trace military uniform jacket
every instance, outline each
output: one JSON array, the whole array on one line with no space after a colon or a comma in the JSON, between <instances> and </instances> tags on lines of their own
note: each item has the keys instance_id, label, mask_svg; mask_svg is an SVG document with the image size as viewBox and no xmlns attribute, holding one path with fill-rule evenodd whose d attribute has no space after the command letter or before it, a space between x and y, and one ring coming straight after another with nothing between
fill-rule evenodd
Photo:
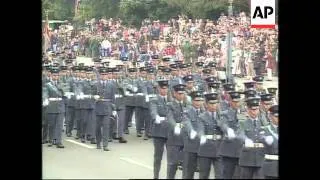
<instances>
[{"instance_id":1,"label":"military uniform jacket","mask_svg":"<svg viewBox=\"0 0 320 180\"><path fill-rule=\"evenodd\" d=\"M84 84L83 84L82 80L78 79L75 79L73 83L73 88L75 95L76 96L81 95L79 94L83 93L83 88ZM82 109L81 106L83 100L79 99L76 99L75 102L75 109Z\"/></svg>"},{"instance_id":2,"label":"military uniform jacket","mask_svg":"<svg viewBox=\"0 0 320 180\"><path fill-rule=\"evenodd\" d=\"M222 130L221 129L222 125L222 121L220 115L217 111L215 116L213 113L206 111L208 112L205 112L200 115L199 132L200 135L218 135L222 136L223 134ZM206 143L200 146L198 151L198 155L204 157L218 157L218 153L220 146L221 140L213 140L207 139Z\"/></svg>"},{"instance_id":3,"label":"military uniform jacket","mask_svg":"<svg viewBox=\"0 0 320 180\"><path fill-rule=\"evenodd\" d=\"M261 122L262 126L265 126L269 125L269 121L267 115L267 113L261 109L260 108L259 116L258 114L259 118L259 119Z\"/></svg>"},{"instance_id":4,"label":"military uniform jacket","mask_svg":"<svg viewBox=\"0 0 320 180\"><path fill-rule=\"evenodd\" d=\"M126 106L134 106L135 108L136 104L136 97L134 96L135 92L133 91L134 87L138 88L137 85L137 80L135 79L125 79L122 83L123 88L125 92L124 94L125 94L124 102Z\"/></svg>"},{"instance_id":5,"label":"military uniform jacket","mask_svg":"<svg viewBox=\"0 0 320 180\"><path fill-rule=\"evenodd\" d=\"M115 101L115 105L117 110L121 110L125 109L126 104L125 103L125 98L127 97L124 97L124 87L123 82L119 79L114 82L114 83L116 87L116 89L115 96L116 94Z\"/></svg>"},{"instance_id":6,"label":"military uniform jacket","mask_svg":"<svg viewBox=\"0 0 320 180\"><path fill-rule=\"evenodd\" d=\"M199 110L198 109L199 113L195 108L191 107L187 110L186 115L186 119L184 122L184 131L182 131L186 134L182 137L184 137L184 151L188 152L197 153L199 148L200 143L200 139L199 136L197 136L193 139L190 138L190 134L191 130L193 130L197 132L198 135L199 131L200 115L200 114L204 112L200 109Z\"/></svg>"},{"instance_id":7,"label":"military uniform jacket","mask_svg":"<svg viewBox=\"0 0 320 180\"><path fill-rule=\"evenodd\" d=\"M98 100L96 101L96 105L95 109L96 115L111 115L112 109L113 111L112 105L114 104L115 100L116 87L114 83L110 81L100 81L96 83L97 89L97 94L100 96ZM106 99L108 100L110 101L106 101Z\"/></svg>"},{"instance_id":8,"label":"military uniform jacket","mask_svg":"<svg viewBox=\"0 0 320 180\"><path fill-rule=\"evenodd\" d=\"M140 107L146 107L146 97L144 97L148 94L147 91L147 81L140 79L136 81L137 89L138 89L136 93L140 93L144 94L142 96L140 95L136 95L135 98L135 106Z\"/></svg>"},{"instance_id":9,"label":"military uniform jacket","mask_svg":"<svg viewBox=\"0 0 320 180\"><path fill-rule=\"evenodd\" d=\"M183 146L182 129L179 135L175 135L174 132L174 130L175 126L179 126L181 130L183 126L182 123L182 121L186 120L186 110L190 107L185 103L181 103L181 106L180 105L177 101L174 101L167 103L168 107L168 116L167 116L169 124L168 133L168 138L167 143L168 145Z\"/></svg>"},{"instance_id":10,"label":"military uniform jacket","mask_svg":"<svg viewBox=\"0 0 320 180\"><path fill-rule=\"evenodd\" d=\"M266 160L265 158L263 165L263 171L265 176L278 177L278 160ZM264 142L265 146L265 154L272 155L278 155L278 139L276 138L274 138L273 144L269 145ZM274 134L278 135L278 129L276 128L272 125L268 125L265 129L266 129L266 133L265 136L273 136L271 132L271 130Z\"/></svg>"},{"instance_id":11,"label":"military uniform jacket","mask_svg":"<svg viewBox=\"0 0 320 180\"><path fill-rule=\"evenodd\" d=\"M222 114L222 121L223 119L222 129L224 136L222 141L220 145L219 155L227 157L239 158L241 150L243 145L243 141L242 140L238 138L232 139L228 139L227 134L228 127L234 130L236 136L240 134L240 123L237 115L239 114L238 110L233 108L229 107L226 112Z\"/></svg>"},{"instance_id":12,"label":"military uniform jacket","mask_svg":"<svg viewBox=\"0 0 320 180\"><path fill-rule=\"evenodd\" d=\"M70 89L69 88L69 92L73 92L74 93L74 86L75 78L71 76L69 76L66 81L67 82ZM67 106L70 107L74 107L76 104L76 98L74 94L73 96L71 96L71 98L67 100Z\"/></svg>"},{"instance_id":13,"label":"military uniform jacket","mask_svg":"<svg viewBox=\"0 0 320 180\"><path fill-rule=\"evenodd\" d=\"M94 82L89 80L85 80L81 82L83 83L83 94L86 95L91 95L91 96L95 95L97 94L96 89L94 86ZM90 98L86 98L81 100L80 107L82 109L95 109L95 99L92 97Z\"/></svg>"},{"instance_id":14,"label":"military uniform jacket","mask_svg":"<svg viewBox=\"0 0 320 180\"><path fill-rule=\"evenodd\" d=\"M56 85L52 82L50 82L46 84L44 90L44 97L49 98L49 104L47 107L47 113L65 113L65 104L63 100L55 101L50 101L50 98L60 98L62 99L63 94L62 90L58 87L60 85Z\"/></svg>"},{"instance_id":15,"label":"military uniform jacket","mask_svg":"<svg viewBox=\"0 0 320 180\"><path fill-rule=\"evenodd\" d=\"M151 133L153 137L158 137L167 138L168 132L168 121L167 119L163 121L159 124L154 123L155 120L157 115L158 115L161 117L166 117L168 113L168 108L167 103L164 99L164 98L159 95L157 95L157 97L151 100L150 101L150 111L152 119L152 122Z\"/></svg>"},{"instance_id":16,"label":"military uniform jacket","mask_svg":"<svg viewBox=\"0 0 320 180\"><path fill-rule=\"evenodd\" d=\"M240 153L239 164L240 166L261 167L262 167L263 162L264 158L264 149L262 148L257 147L255 148L251 148L243 147ZM248 118L248 119L244 121L241 128L242 132L241 132L245 137L250 139L255 143L263 143L264 141L263 136L265 133L265 129L261 127L261 123L259 119L254 121L256 121L256 127L254 127L254 123L252 119Z\"/></svg>"}]
</instances>

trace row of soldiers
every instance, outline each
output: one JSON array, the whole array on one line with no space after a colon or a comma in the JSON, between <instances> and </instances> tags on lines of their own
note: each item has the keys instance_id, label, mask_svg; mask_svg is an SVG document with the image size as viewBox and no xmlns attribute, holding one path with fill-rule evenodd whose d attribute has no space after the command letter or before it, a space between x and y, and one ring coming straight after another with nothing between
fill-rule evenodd
<instances>
[{"instance_id":1,"label":"row of soldiers","mask_svg":"<svg viewBox=\"0 0 320 180\"><path fill-rule=\"evenodd\" d=\"M254 77L252 82L248 82L244 84L246 88L244 92L235 92L235 84L229 84L219 80L212 72L214 68L214 63L210 63L204 68L203 62L196 62L194 71L190 65L177 62L170 64L166 63L156 68L149 65L145 67L127 69L122 65L113 68L102 66L100 60L95 60L96 67L89 67L82 64L72 67L72 60L66 60L66 66L53 65L44 67L43 94L43 141L51 146L55 144L59 149L63 147L61 137L64 117L66 121L66 130L67 136L72 136L72 130L76 127L77 131L76 138L85 143L87 140L93 144L97 144L99 150L103 144L103 150L108 151L108 142L118 138L120 143L126 143L123 134L128 133L133 111L136 116L136 129L138 138L144 135L144 139L153 138L155 152L154 157L154 178L159 178L159 174L163 151L165 144L167 149L167 178L174 178L178 165L183 166L183 178L193 178L198 167L200 178L209 178L211 164L214 164L215 178L241 178L263 177L262 170L262 163L265 157L265 140L273 139L272 147L277 149L277 138L268 135L270 130L274 136L277 132L271 131L277 124L269 120L277 118L273 109L270 118L267 113L271 103L276 103L276 88L269 88L268 92L262 88L263 76ZM277 177L277 168L271 167L271 174L265 174L266 176ZM244 94L246 102L240 101L240 94ZM252 126L252 119L257 120L257 126ZM277 151L269 154L273 158L277 155ZM47 135L49 131L49 140L47 143Z\"/></svg>"}]
</instances>

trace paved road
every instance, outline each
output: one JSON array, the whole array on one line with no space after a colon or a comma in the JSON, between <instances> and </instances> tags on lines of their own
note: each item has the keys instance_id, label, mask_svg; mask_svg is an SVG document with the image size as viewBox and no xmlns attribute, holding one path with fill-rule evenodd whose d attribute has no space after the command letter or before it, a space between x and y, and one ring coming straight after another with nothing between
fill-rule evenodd
<instances>
[{"instance_id":1,"label":"paved road","mask_svg":"<svg viewBox=\"0 0 320 180\"><path fill-rule=\"evenodd\" d=\"M63 149L59 149L55 147L48 147L47 145L43 145L43 179L120 179L148 179L153 178L153 146L151 138L147 141L137 137L133 127L130 130L130 135L125 136L129 143L125 144L121 144L116 141L112 142L109 146L111 151L107 152L100 149L98 150L95 145L87 143L85 144L80 142L72 137L64 137L64 145L67 147ZM166 178L166 150L163 157L162 168L160 174L160 178ZM176 177L177 179L181 179L182 175L182 171L178 170ZM196 178L198 178L198 173L196 173ZM213 177L213 171L210 176Z\"/></svg>"}]
</instances>

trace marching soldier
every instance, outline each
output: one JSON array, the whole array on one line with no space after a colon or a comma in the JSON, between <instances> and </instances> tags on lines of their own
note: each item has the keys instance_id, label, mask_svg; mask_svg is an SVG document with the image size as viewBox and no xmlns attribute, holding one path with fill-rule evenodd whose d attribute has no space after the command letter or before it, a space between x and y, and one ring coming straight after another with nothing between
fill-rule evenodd
<instances>
[{"instance_id":1,"label":"marching soldier","mask_svg":"<svg viewBox=\"0 0 320 180\"><path fill-rule=\"evenodd\" d=\"M269 118L268 117L268 111L269 109L272 105L273 104L272 99L272 95L270 94L262 94L261 96L260 94L261 102L259 112L259 118L261 121L262 126L267 126L270 122Z\"/></svg>"},{"instance_id":2,"label":"marching soldier","mask_svg":"<svg viewBox=\"0 0 320 180\"><path fill-rule=\"evenodd\" d=\"M229 107L230 106L229 102L230 98L229 92L234 91L235 91L235 85L233 84L225 84L223 85L224 93L222 93L220 97L221 97L220 107L222 111L223 111Z\"/></svg>"},{"instance_id":3,"label":"marching soldier","mask_svg":"<svg viewBox=\"0 0 320 180\"><path fill-rule=\"evenodd\" d=\"M222 122L220 113L218 109L218 93L209 93L205 94L206 104L206 112L200 115L199 133L200 139L200 145L198 153L199 163L199 179L208 179L209 177L211 166L213 163L215 174L215 179L222 179L222 166L221 159L218 154L218 150L219 150L222 138L222 129L221 131Z\"/></svg>"},{"instance_id":4,"label":"marching soldier","mask_svg":"<svg viewBox=\"0 0 320 180\"><path fill-rule=\"evenodd\" d=\"M265 94L266 94L266 90L263 88L263 84L264 76L257 76L252 79L256 82L256 90L258 94L258 95Z\"/></svg>"},{"instance_id":5,"label":"marching soldier","mask_svg":"<svg viewBox=\"0 0 320 180\"><path fill-rule=\"evenodd\" d=\"M52 75L52 81L47 83L44 90L44 100L43 105L48 107L47 108L46 110L47 114L47 118L49 127L49 146L50 148L52 145L56 145L58 149L59 148L65 148L63 147L61 135L62 137L63 123L63 119L65 111L65 105L62 99L63 93L58 84L59 73L59 69L55 68L54 67L51 71Z\"/></svg>"},{"instance_id":6,"label":"marching soldier","mask_svg":"<svg viewBox=\"0 0 320 180\"><path fill-rule=\"evenodd\" d=\"M180 71L180 76L184 77L184 76L188 75L188 70L187 72L188 65L186 64L181 64L179 65Z\"/></svg>"},{"instance_id":7,"label":"marching soldier","mask_svg":"<svg viewBox=\"0 0 320 180\"><path fill-rule=\"evenodd\" d=\"M190 95L194 90L195 92L194 84L194 80L192 75L185 75L187 76L183 77L183 79L186 85L186 101L190 106L192 103L192 99Z\"/></svg>"},{"instance_id":8,"label":"marching soldier","mask_svg":"<svg viewBox=\"0 0 320 180\"><path fill-rule=\"evenodd\" d=\"M239 139L235 139L236 135L240 134L240 119L238 115L242 113L240 110L240 92L231 91L229 93L231 98L230 107L227 108L223 115L223 124L222 129L224 133L224 136L220 146L219 154L222 158L222 177L225 179L239 179L239 167L238 165L240 152L242 148L242 141Z\"/></svg>"},{"instance_id":9,"label":"marching soldier","mask_svg":"<svg viewBox=\"0 0 320 180\"><path fill-rule=\"evenodd\" d=\"M202 109L203 103L203 94L199 91L195 91L191 93L192 103L192 107L189 108L186 113L186 119L184 122L184 130L185 134L184 139L184 146L183 153L184 151L183 164L183 179L192 179L194 178L194 174L197 170L198 158L199 140L200 142L199 136L197 136L199 131L198 129L200 120L199 118L200 114L204 112L204 109Z\"/></svg>"},{"instance_id":10,"label":"marching soldier","mask_svg":"<svg viewBox=\"0 0 320 180\"><path fill-rule=\"evenodd\" d=\"M185 98L185 87L187 87L183 84L179 83L173 87L175 100L167 104L169 110L167 118L168 118L169 124L168 134L167 141L167 176L168 179L172 179L176 177L175 176L178 166L181 162L183 159L183 139L181 134L182 122L185 118L185 113L189 106L184 102L183 101Z\"/></svg>"},{"instance_id":11,"label":"marching soldier","mask_svg":"<svg viewBox=\"0 0 320 180\"><path fill-rule=\"evenodd\" d=\"M196 62L195 64L196 66L196 70L194 74L193 72L193 76L195 81L196 86L197 86L200 88L197 90L201 91L205 91L205 89L203 88L205 84L204 80L202 78L203 74L202 76L203 64L205 63L201 62Z\"/></svg>"},{"instance_id":12,"label":"marching soldier","mask_svg":"<svg viewBox=\"0 0 320 180\"><path fill-rule=\"evenodd\" d=\"M264 138L265 142L265 156L262 168L263 168L264 177L267 179L278 179L278 135L279 137L278 126L279 121L278 116L278 105L273 105L275 106L270 107L269 111L270 113L271 124L266 128L266 133Z\"/></svg>"},{"instance_id":13,"label":"marching soldier","mask_svg":"<svg viewBox=\"0 0 320 180\"><path fill-rule=\"evenodd\" d=\"M85 143L86 140L91 141L92 144L95 144L95 137L94 139L95 133L95 116L94 118L95 101L94 97L93 97L96 93L93 82L91 81L90 76L93 70L93 68L89 67L85 67L85 72L86 70L87 74L85 74L85 78L83 81L83 90L81 109L81 127L80 125L81 131L81 142Z\"/></svg>"},{"instance_id":14,"label":"marching soldier","mask_svg":"<svg viewBox=\"0 0 320 180\"><path fill-rule=\"evenodd\" d=\"M267 88L268 93L272 94L274 96L272 98L274 106L275 105L279 104L278 103L277 88Z\"/></svg>"},{"instance_id":15,"label":"marching soldier","mask_svg":"<svg viewBox=\"0 0 320 180\"><path fill-rule=\"evenodd\" d=\"M126 105L124 101L124 91L124 87L122 78L120 74L120 72L124 69L120 69L120 67L117 67L113 69L113 77L116 81L115 84L116 86L115 103L117 114L116 120L114 124L113 133L113 139L118 139L119 141L119 143L127 143L127 141L124 137L124 133L126 122L125 115L125 111Z\"/></svg>"},{"instance_id":16,"label":"marching soldier","mask_svg":"<svg viewBox=\"0 0 320 180\"><path fill-rule=\"evenodd\" d=\"M170 64L171 72L172 77L170 81L169 79L169 86L170 86L169 88L170 92L173 92L173 86L178 85L181 80L180 76L179 75L179 71L178 66L179 68L178 64Z\"/></svg>"},{"instance_id":17,"label":"marching soldier","mask_svg":"<svg viewBox=\"0 0 320 180\"><path fill-rule=\"evenodd\" d=\"M82 70L83 66L74 66L75 78L73 85L74 95L76 97L74 107L74 117L77 131L75 139L79 139L81 135L80 130L81 132L80 126L81 128L81 102L82 104L81 96L83 93L82 77L82 73L79 71Z\"/></svg>"},{"instance_id":18,"label":"marching soldier","mask_svg":"<svg viewBox=\"0 0 320 180\"><path fill-rule=\"evenodd\" d=\"M244 91L249 90L254 90L255 88L256 81L255 83L255 81L251 81L249 82L244 82Z\"/></svg>"},{"instance_id":19,"label":"marching soldier","mask_svg":"<svg viewBox=\"0 0 320 180\"><path fill-rule=\"evenodd\" d=\"M70 87L70 92L67 92L65 93L68 98L67 103L67 107L66 112L67 110L66 117L66 125L67 123L66 129L66 133L67 137L71 137L72 135L72 131L74 127L75 121L75 109L76 101L73 88L74 88L75 77L70 76L67 81ZM75 73L77 67L75 66L71 68Z\"/></svg>"},{"instance_id":20,"label":"marching soldier","mask_svg":"<svg viewBox=\"0 0 320 180\"><path fill-rule=\"evenodd\" d=\"M260 98L249 98L246 102L248 110L248 117L243 123L241 129L241 133L244 140L244 146L241 151L239 159L240 173L240 179L259 179L263 178L262 166L264 158L264 149L263 138L260 137L266 132L262 127L261 121L259 119L259 108Z\"/></svg>"},{"instance_id":21,"label":"marching soldier","mask_svg":"<svg viewBox=\"0 0 320 180\"><path fill-rule=\"evenodd\" d=\"M168 131L168 122L166 118L168 111L167 104L169 101L167 94L168 94L168 80L162 80L162 79L158 81L158 92L159 92L156 98L150 100L150 105L151 121L152 119L151 126L152 126L151 131L152 136L153 140L154 150L154 162L153 167L154 179L158 179L160 170L161 164L164 148L166 144Z\"/></svg>"},{"instance_id":22,"label":"marching soldier","mask_svg":"<svg viewBox=\"0 0 320 180\"><path fill-rule=\"evenodd\" d=\"M137 83L136 75L137 69L135 68L130 68L128 69L129 73L129 77L126 79L125 79L123 83L125 91L126 110L125 115L126 122L125 129L125 133L129 135L129 131L128 127L132 125L128 125L132 123L132 117L135 110L136 109L135 98L134 94L136 94L138 90ZM137 135L142 135L139 133L137 133Z\"/></svg>"},{"instance_id":23,"label":"marching soldier","mask_svg":"<svg viewBox=\"0 0 320 180\"><path fill-rule=\"evenodd\" d=\"M110 128L110 118L111 114L115 114L115 112L112 106L113 101L114 103L115 92L116 88L111 82L107 82L107 69L105 68L100 68L99 70L100 72L101 78L102 79L97 82L97 87L98 95L95 96L96 102L96 110L95 108L96 114L96 131L97 149L101 149L101 141L102 143L104 152L105 151L109 151L108 147L108 143L110 132L109 134Z\"/></svg>"}]
</instances>

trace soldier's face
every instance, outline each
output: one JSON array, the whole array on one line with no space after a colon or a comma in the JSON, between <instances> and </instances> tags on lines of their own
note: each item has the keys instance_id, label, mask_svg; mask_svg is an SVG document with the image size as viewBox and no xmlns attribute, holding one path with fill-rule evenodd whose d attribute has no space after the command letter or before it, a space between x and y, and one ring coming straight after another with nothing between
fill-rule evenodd
<instances>
[{"instance_id":1,"label":"soldier's face","mask_svg":"<svg viewBox=\"0 0 320 180\"><path fill-rule=\"evenodd\" d=\"M59 76L59 74L52 74L52 76L51 76L54 81L58 80Z\"/></svg>"},{"instance_id":2,"label":"soldier's face","mask_svg":"<svg viewBox=\"0 0 320 180\"><path fill-rule=\"evenodd\" d=\"M253 108L248 108L248 113L250 117L255 118L258 116L259 110L258 108L252 109Z\"/></svg>"},{"instance_id":3,"label":"soldier's face","mask_svg":"<svg viewBox=\"0 0 320 180\"><path fill-rule=\"evenodd\" d=\"M203 101L197 100L193 100L192 103L193 107L196 107L194 108L199 109L203 103Z\"/></svg>"},{"instance_id":4,"label":"soldier's face","mask_svg":"<svg viewBox=\"0 0 320 180\"><path fill-rule=\"evenodd\" d=\"M185 93L181 93L175 92L174 94L176 99L179 101L182 101L184 99L185 95Z\"/></svg>"},{"instance_id":5,"label":"soldier's face","mask_svg":"<svg viewBox=\"0 0 320 180\"><path fill-rule=\"evenodd\" d=\"M262 89L263 88L263 84L259 84L261 83L257 84L259 83L256 84L256 89Z\"/></svg>"},{"instance_id":6,"label":"soldier's face","mask_svg":"<svg viewBox=\"0 0 320 180\"><path fill-rule=\"evenodd\" d=\"M187 82L186 85L187 89L192 89L194 85L194 82Z\"/></svg>"},{"instance_id":7,"label":"soldier's face","mask_svg":"<svg viewBox=\"0 0 320 180\"><path fill-rule=\"evenodd\" d=\"M216 111L218 107L218 104L216 103L209 103L205 104L207 105L207 110L211 112Z\"/></svg>"},{"instance_id":8,"label":"soldier's face","mask_svg":"<svg viewBox=\"0 0 320 180\"><path fill-rule=\"evenodd\" d=\"M273 124L274 124L278 126L279 118L278 117L271 114L269 115L271 116L269 116Z\"/></svg>"},{"instance_id":9,"label":"soldier's face","mask_svg":"<svg viewBox=\"0 0 320 180\"><path fill-rule=\"evenodd\" d=\"M147 73L145 71L141 71L143 72L140 72L140 76L144 78L146 77Z\"/></svg>"},{"instance_id":10,"label":"soldier's face","mask_svg":"<svg viewBox=\"0 0 320 180\"><path fill-rule=\"evenodd\" d=\"M240 106L240 102L238 101L231 101L231 106L234 108L239 108Z\"/></svg>"},{"instance_id":11,"label":"soldier's face","mask_svg":"<svg viewBox=\"0 0 320 180\"><path fill-rule=\"evenodd\" d=\"M272 102L271 101L263 102L262 100L261 105L266 112L272 105Z\"/></svg>"},{"instance_id":12,"label":"soldier's face","mask_svg":"<svg viewBox=\"0 0 320 180\"><path fill-rule=\"evenodd\" d=\"M159 89L159 92L161 96L166 96L168 91L168 87L165 86L157 88Z\"/></svg>"}]
</instances>

